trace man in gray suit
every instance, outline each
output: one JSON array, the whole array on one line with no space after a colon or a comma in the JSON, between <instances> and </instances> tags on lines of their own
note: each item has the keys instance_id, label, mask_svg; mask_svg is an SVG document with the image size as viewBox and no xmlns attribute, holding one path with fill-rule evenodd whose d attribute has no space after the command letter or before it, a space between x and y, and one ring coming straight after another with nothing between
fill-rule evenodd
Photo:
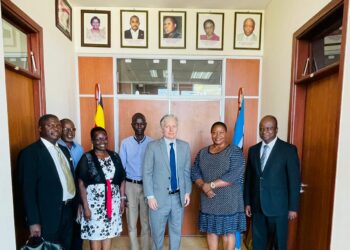
<instances>
[{"instance_id":1,"label":"man in gray suit","mask_svg":"<svg viewBox=\"0 0 350 250\"><path fill-rule=\"evenodd\" d=\"M159 250L163 249L164 236L166 224L168 223L169 234L170 238L169 242L169 250L176 250L180 249L181 233L184 208L190 204L190 195L192 187L190 176L190 167L191 163L189 143L176 139L178 127L178 119L172 114L163 116L160 122L163 138L150 142L146 149L143 170L143 179L144 193L148 200L150 223L154 250Z\"/></svg>"}]
</instances>

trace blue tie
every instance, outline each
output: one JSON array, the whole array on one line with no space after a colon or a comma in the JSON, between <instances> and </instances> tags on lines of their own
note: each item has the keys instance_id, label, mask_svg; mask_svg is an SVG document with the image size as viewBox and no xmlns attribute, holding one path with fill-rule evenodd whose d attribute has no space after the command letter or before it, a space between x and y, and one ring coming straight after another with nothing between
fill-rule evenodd
<instances>
[{"instance_id":1,"label":"blue tie","mask_svg":"<svg viewBox=\"0 0 350 250\"><path fill-rule=\"evenodd\" d=\"M170 143L170 161L171 179L171 189L172 191L176 191L177 189L177 182L176 171L176 167L175 152L173 146L174 143Z\"/></svg>"}]
</instances>

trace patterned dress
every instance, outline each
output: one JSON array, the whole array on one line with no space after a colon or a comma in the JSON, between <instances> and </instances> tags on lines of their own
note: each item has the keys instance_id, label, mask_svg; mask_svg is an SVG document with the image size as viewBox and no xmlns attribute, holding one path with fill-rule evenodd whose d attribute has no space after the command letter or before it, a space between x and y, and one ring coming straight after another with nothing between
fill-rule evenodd
<instances>
[{"instance_id":1,"label":"patterned dress","mask_svg":"<svg viewBox=\"0 0 350 250\"><path fill-rule=\"evenodd\" d=\"M246 230L246 219L244 211L243 194L243 178L245 161L241 150L237 146L231 145L222 151L214 154L209 152L209 147L203 148L198 154L191 172L191 176L193 181L200 179L207 183L209 183L218 179L231 183L232 185L220 188L215 188L214 191L216 195L212 198L208 198L202 191L200 195L201 201L199 219L199 231L204 232L213 233L219 235L232 234L239 230L241 232Z\"/></svg>"},{"instance_id":2,"label":"patterned dress","mask_svg":"<svg viewBox=\"0 0 350 250\"><path fill-rule=\"evenodd\" d=\"M105 199L105 184L93 184L86 187L87 196L87 200L89 207L91 211L91 218L88 222L82 216L81 227L81 238L91 240L101 240L117 236L121 233L122 229L122 223L121 216L119 212L120 206L120 197L119 188L117 185L111 184L112 188L112 216L111 220L108 219L106 214ZM110 156L104 159L98 159L101 166L106 179L112 179L115 173L115 167L112 160Z\"/></svg>"}]
</instances>

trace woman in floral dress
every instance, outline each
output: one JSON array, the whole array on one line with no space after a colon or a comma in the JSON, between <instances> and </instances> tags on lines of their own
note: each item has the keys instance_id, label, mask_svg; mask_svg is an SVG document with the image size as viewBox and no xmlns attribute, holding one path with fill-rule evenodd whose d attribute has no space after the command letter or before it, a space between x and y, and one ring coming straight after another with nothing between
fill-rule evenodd
<instances>
[{"instance_id":1,"label":"woman in floral dress","mask_svg":"<svg viewBox=\"0 0 350 250\"><path fill-rule=\"evenodd\" d=\"M84 154L79 163L77 170L78 183L83 210L83 214L81 222L81 237L90 241L90 248L94 250L96 249L111 250L111 238L118 236L122 230L122 221L121 216L124 211L125 203L125 172L120 159L119 155L115 152L107 150L108 139L106 130L100 127L96 127L91 130L91 139L94 149Z\"/></svg>"}]
</instances>

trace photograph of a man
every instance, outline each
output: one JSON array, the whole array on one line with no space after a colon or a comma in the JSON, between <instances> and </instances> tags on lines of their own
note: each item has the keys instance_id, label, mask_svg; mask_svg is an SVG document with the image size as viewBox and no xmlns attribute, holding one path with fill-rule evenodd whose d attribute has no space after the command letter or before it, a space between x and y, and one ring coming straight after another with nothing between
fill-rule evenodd
<instances>
[{"instance_id":1,"label":"photograph of a man","mask_svg":"<svg viewBox=\"0 0 350 250\"><path fill-rule=\"evenodd\" d=\"M140 39L144 39L144 31L139 28L140 26L140 20L138 16L136 15L132 15L130 18L130 29L124 31L124 38L127 39L134 39L132 40Z\"/></svg>"},{"instance_id":2,"label":"photograph of a man","mask_svg":"<svg viewBox=\"0 0 350 250\"><path fill-rule=\"evenodd\" d=\"M234 49L254 49L259 50L261 43L261 33L262 13L255 13L235 12L235 30Z\"/></svg>"},{"instance_id":3,"label":"photograph of a man","mask_svg":"<svg viewBox=\"0 0 350 250\"><path fill-rule=\"evenodd\" d=\"M181 32L180 34L178 31L178 20L176 19L180 19L180 17L170 16L164 16L163 19L163 38L182 38Z\"/></svg>"},{"instance_id":4,"label":"photograph of a man","mask_svg":"<svg viewBox=\"0 0 350 250\"><path fill-rule=\"evenodd\" d=\"M148 48L148 11L140 10L120 10L121 19L120 26L120 30L121 48Z\"/></svg>"},{"instance_id":5,"label":"photograph of a man","mask_svg":"<svg viewBox=\"0 0 350 250\"><path fill-rule=\"evenodd\" d=\"M254 32L255 26L255 22L253 18L246 18L243 23L243 33L238 34L238 35L237 39L240 41L257 41L257 36Z\"/></svg>"}]
</instances>

